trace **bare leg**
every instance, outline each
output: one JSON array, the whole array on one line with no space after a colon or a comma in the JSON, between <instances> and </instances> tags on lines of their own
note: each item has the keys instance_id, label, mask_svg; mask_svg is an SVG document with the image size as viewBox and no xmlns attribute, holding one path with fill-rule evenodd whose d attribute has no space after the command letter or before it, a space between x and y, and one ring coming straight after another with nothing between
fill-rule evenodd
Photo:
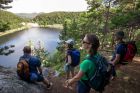
<instances>
[{"instance_id":1,"label":"bare leg","mask_svg":"<svg viewBox=\"0 0 140 93\"><path fill-rule=\"evenodd\" d=\"M70 72L69 70L66 74L66 79L69 79L70 73Z\"/></svg>"},{"instance_id":2,"label":"bare leg","mask_svg":"<svg viewBox=\"0 0 140 93\"><path fill-rule=\"evenodd\" d=\"M53 84L50 82L49 82L47 78L46 79L45 78L43 82L47 87L47 89L51 89Z\"/></svg>"},{"instance_id":3,"label":"bare leg","mask_svg":"<svg viewBox=\"0 0 140 93\"><path fill-rule=\"evenodd\" d=\"M75 75L74 72L74 68L72 68L71 71L72 79Z\"/></svg>"},{"instance_id":4,"label":"bare leg","mask_svg":"<svg viewBox=\"0 0 140 93\"><path fill-rule=\"evenodd\" d=\"M50 83L47 78L44 78L43 83L48 86Z\"/></svg>"}]
</instances>

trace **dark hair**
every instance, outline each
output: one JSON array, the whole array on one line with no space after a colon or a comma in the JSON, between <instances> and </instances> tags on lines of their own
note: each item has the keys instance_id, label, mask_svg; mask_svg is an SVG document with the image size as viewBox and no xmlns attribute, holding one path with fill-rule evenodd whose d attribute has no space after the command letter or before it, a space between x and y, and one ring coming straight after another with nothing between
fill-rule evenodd
<instances>
[{"instance_id":1,"label":"dark hair","mask_svg":"<svg viewBox=\"0 0 140 93\"><path fill-rule=\"evenodd\" d=\"M68 48L71 49L73 49L73 45L72 44L68 44Z\"/></svg>"},{"instance_id":2,"label":"dark hair","mask_svg":"<svg viewBox=\"0 0 140 93\"><path fill-rule=\"evenodd\" d=\"M116 37L120 38L118 39L123 39L124 37L124 32L123 31L119 31L117 32L116 33Z\"/></svg>"},{"instance_id":3,"label":"dark hair","mask_svg":"<svg viewBox=\"0 0 140 93\"><path fill-rule=\"evenodd\" d=\"M30 46L26 46L23 48L23 52L29 54L31 53L31 47Z\"/></svg>"},{"instance_id":4,"label":"dark hair","mask_svg":"<svg viewBox=\"0 0 140 93\"><path fill-rule=\"evenodd\" d=\"M90 50L89 51L90 56L92 56L96 54L98 49L100 45L99 40L97 36L93 34L86 34L86 36L88 40L88 42L92 44L92 46Z\"/></svg>"}]
</instances>

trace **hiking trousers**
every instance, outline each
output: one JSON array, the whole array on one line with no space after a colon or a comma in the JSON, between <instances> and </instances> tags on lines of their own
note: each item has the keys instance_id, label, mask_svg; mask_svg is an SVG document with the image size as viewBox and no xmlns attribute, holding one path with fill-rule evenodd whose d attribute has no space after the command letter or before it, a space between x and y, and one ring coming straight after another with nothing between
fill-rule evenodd
<instances>
[{"instance_id":1,"label":"hiking trousers","mask_svg":"<svg viewBox=\"0 0 140 93\"><path fill-rule=\"evenodd\" d=\"M85 84L81 81L78 81L77 86L77 93L89 93L91 88Z\"/></svg>"}]
</instances>

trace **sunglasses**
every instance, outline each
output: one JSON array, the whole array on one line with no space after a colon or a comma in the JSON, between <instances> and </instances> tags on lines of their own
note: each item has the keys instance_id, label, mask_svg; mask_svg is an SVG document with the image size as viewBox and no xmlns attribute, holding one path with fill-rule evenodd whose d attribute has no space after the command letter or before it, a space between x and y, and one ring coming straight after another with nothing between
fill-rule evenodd
<instances>
[{"instance_id":1,"label":"sunglasses","mask_svg":"<svg viewBox=\"0 0 140 93\"><path fill-rule=\"evenodd\" d=\"M91 44L89 42L83 41L81 42L84 44Z\"/></svg>"}]
</instances>

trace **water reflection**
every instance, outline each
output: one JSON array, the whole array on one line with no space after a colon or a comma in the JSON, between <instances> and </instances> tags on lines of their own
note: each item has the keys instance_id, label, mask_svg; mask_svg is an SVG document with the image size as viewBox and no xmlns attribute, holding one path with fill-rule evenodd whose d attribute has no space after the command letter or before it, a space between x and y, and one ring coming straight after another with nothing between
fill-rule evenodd
<instances>
[{"instance_id":1,"label":"water reflection","mask_svg":"<svg viewBox=\"0 0 140 93\"><path fill-rule=\"evenodd\" d=\"M46 48L48 52L52 53L56 48L58 44L57 43L59 40L59 31L54 30L50 29L40 28L32 28L30 29L18 32L2 37L0 37L0 65L7 67L15 67L18 61L19 57L23 54L22 51L23 47L26 45L28 45L29 41L31 41L35 47L36 46L37 46L39 41L43 42L44 47ZM3 49L6 45L8 49L4 50ZM5 56L5 52L6 54L8 56ZM12 44L12 48L11 46ZM4 54L1 54L2 53Z\"/></svg>"},{"instance_id":2,"label":"water reflection","mask_svg":"<svg viewBox=\"0 0 140 93\"><path fill-rule=\"evenodd\" d=\"M9 46L5 46L0 48L0 55L4 55L7 56L13 53L14 53L15 50L11 49L16 46L15 45L11 45Z\"/></svg>"}]
</instances>

